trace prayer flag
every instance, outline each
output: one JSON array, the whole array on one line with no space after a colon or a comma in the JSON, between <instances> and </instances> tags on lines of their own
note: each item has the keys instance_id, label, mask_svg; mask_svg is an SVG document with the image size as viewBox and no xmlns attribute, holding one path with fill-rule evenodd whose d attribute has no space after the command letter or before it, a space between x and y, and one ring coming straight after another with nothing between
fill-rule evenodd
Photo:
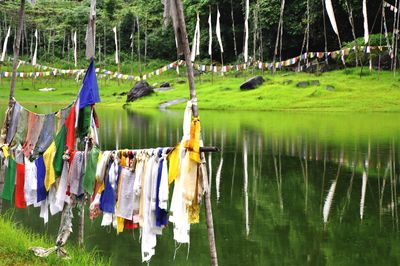
<instances>
[{"instance_id":1,"label":"prayer flag","mask_svg":"<svg viewBox=\"0 0 400 266\"><path fill-rule=\"evenodd\" d=\"M364 40L366 45L369 41L369 33L368 22L367 11L367 7L366 0L363 0L363 8L364 24Z\"/></svg>"},{"instance_id":2,"label":"prayer flag","mask_svg":"<svg viewBox=\"0 0 400 266\"><path fill-rule=\"evenodd\" d=\"M329 18L333 29L337 36L338 35L339 35L337 26L336 21L332 4L331 0L325 0L325 4L327 12Z\"/></svg>"},{"instance_id":3,"label":"prayer flag","mask_svg":"<svg viewBox=\"0 0 400 266\"><path fill-rule=\"evenodd\" d=\"M209 47L208 52L211 57L212 53L212 17L210 12L208 21L209 27Z\"/></svg>"},{"instance_id":4,"label":"prayer flag","mask_svg":"<svg viewBox=\"0 0 400 266\"><path fill-rule=\"evenodd\" d=\"M77 106L81 109L87 106L100 102L100 98L98 89L98 85L96 75L94 60L92 60L86 72L79 94L78 100L79 104Z\"/></svg>"},{"instance_id":5,"label":"prayer flag","mask_svg":"<svg viewBox=\"0 0 400 266\"><path fill-rule=\"evenodd\" d=\"M200 22L199 13L197 13L197 19L196 26L193 39L191 55L191 60L192 62L195 61L195 57L200 53L199 47L200 37Z\"/></svg>"},{"instance_id":6,"label":"prayer flag","mask_svg":"<svg viewBox=\"0 0 400 266\"><path fill-rule=\"evenodd\" d=\"M76 31L75 31L72 38L73 43L74 47L74 64L76 68L77 66L77 35Z\"/></svg>"},{"instance_id":7,"label":"prayer flag","mask_svg":"<svg viewBox=\"0 0 400 266\"><path fill-rule=\"evenodd\" d=\"M5 57L7 49L7 45L10 34L10 28L9 26L7 34L5 38L4 45L3 43L3 48L2 55L0 59L1 62L4 62Z\"/></svg>"},{"instance_id":8,"label":"prayer flag","mask_svg":"<svg viewBox=\"0 0 400 266\"><path fill-rule=\"evenodd\" d=\"M115 60L116 64L119 64L118 48L117 30L117 29L115 26L113 29L115 40L115 50L116 48L115 56Z\"/></svg>"},{"instance_id":9,"label":"prayer flag","mask_svg":"<svg viewBox=\"0 0 400 266\"><path fill-rule=\"evenodd\" d=\"M249 9L249 0L246 0L246 7L245 24L245 36L244 53L244 58L246 64L248 61L248 45L249 31L248 27Z\"/></svg>"},{"instance_id":10,"label":"prayer flag","mask_svg":"<svg viewBox=\"0 0 400 266\"><path fill-rule=\"evenodd\" d=\"M219 44L221 51L221 53L225 52L223 50L222 40L221 37L220 20L220 13L218 9L217 12L217 16L216 29L216 33Z\"/></svg>"}]
</instances>

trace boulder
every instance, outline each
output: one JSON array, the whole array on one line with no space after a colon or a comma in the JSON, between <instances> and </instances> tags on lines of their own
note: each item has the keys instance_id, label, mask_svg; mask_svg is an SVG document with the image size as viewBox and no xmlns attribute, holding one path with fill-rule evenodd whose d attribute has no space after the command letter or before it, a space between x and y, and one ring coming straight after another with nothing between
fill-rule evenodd
<instances>
[{"instance_id":1,"label":"boulder","mask_svg":"<svg viewBox=\"0 0 400 266\"><path fill-rule=\"evenodd\" d=\"M310 85L309 81L302 81L300 82L299 82L295 85L299 88L304 88L309 86Z\"/></svg>"},{"instance_id":2,"label":"boulder","mask_svg":"<svg viewBox=\"0 0 400 266\"><path fill-rule=\"evenodd\" d=\"M162 82L164 83L160 83L162 84L158 87L163 88L170 88L171 87L170 83L166 82Z\"/></svg>"},{"instance_id":3,"label":"boulder","mask_svg":"<svg viewBox=\"0 0 400 266\"><path fill-rule=\"evenodd\" d=\"M334 91L335 89L335 87L331 85L327 85L326 88L326 90L330 91Z\"/></svg>"},{"instance_id":4,"label":"boulder","mask_svg":"<svg viewBox=\"0 0 400 266\"><path fill-rule=\"evenodd\" d=\"M320 85L320 81L318 80L313 80L309 81L310 85L315 86L319 86Z\"/></svg>"},{"instance_id":5,"label":"boulder","mask_svg":"<svg viewBox=\"0 0 400 266\"><path fill-rule=\"evenodd\" d=\"M128 92L126 101L129 102L134 101L139 98L150 95L150 94L154 93L154 89L145 81L138 81L130 91Z\"/></svg>"},{"instance_id":6,"label":"boulder","mask_svg":"<svg viewBox=\"0 0 400 266\"><path fill-rule=\"evenodd\" d=\"M264 83L264 81L263 77L259 76L257 76L250 79L243 83L240 87L241 90L251 90L256 88Z\"/></svg>"},{"instance_id":7,"label":"boulder","mask_svg":"<svg viewBox=\"0 0 400 266\"><path fill-rule=\"evenodd\" d=\"M290 80L285 80L284 82L283 80L283 85L289 85L294 81Z\"/></svg>"}]
</instances>

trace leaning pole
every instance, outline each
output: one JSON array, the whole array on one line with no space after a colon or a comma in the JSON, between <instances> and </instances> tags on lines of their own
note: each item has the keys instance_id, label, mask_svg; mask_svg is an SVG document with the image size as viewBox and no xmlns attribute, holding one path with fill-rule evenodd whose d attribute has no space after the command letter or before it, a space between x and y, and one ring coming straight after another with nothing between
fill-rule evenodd
<instances>
[{"instance_id":1,"label":"leaning pole","mask_svg":"<svg viewBox=\"0 0 400 266\"><path fill-rule=\"evenodd\" d=\"M197 99L195 87L194 78L193 65L190 58L190 54L189 43L186 29L186 25L184 16L183 7L181 0L171 0L170 4L175 5L176 13L176 20L179 27L178 33L176 37L181 46L181 49L185 57L186 62L190 93L190 98L193 102L192 109L194 117L198 117L198 112ZM206 220L208 232L209 249L210 253L211 265L215 266L218 265L217 253L215 239L214 229L213 222L212 207L210 195L208 189L206 189L204 197L205 197L205 202ZM202 151L201 157L204 158L204 154ZM208 184L204 184L206 188L207 188L208 188ZM203 179L208 181L208 178Z\"/></svg>"}]
</instances>

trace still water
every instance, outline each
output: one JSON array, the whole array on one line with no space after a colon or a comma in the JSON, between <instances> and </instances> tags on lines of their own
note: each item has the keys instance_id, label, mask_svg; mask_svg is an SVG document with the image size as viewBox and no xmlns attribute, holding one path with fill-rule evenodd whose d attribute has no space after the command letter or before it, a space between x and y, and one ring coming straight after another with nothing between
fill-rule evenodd
<instances>
[{"instance_id":1,"label":"still water","mask_svg":"<svg viewBox=\"0 0 400 266\"><path fill-rule=\"evenodd\" d=\"M221 153L206 154L211 182L211 191L218 256L221 265L400 265L400 238L398 212L399 199L397 194L400 165L400 131L398 114L306 113L272 113L205 111L200 110L205 146L217 146L221 148ZM172 111L142 110L135 112L118 109L98 108L101 125L100 140L102 149L163 147L175 145L181 138L183 112ZM114 265L136 265L141 263L139 232L129 231L117 236L114 230L100 227L101 218L91 222L88 218L85 225L85 244L87 249L95 248ZM186 246L177 247L172 239L172 227L165 229L162 237L158 238L156 254L151 261L150 265L209 265L208 241L203 208L201 224L192 226L190 249ZM48 225L44 226L37 209L15 210L15 220L40 233L46 234L55 239L60 216L51 217ZM71 238L71 243L76 244L76 233Z\"/></svg>"}]
</instances>

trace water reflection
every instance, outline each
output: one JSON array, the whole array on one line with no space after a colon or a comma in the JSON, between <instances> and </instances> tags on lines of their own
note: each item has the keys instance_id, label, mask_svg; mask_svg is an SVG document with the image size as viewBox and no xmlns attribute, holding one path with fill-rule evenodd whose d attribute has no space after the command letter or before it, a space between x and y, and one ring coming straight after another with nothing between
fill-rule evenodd
<instances>
[{"instance_id":1,"label":"water reflection","mask_svg":"<svg viewBox=\"0 0 400 266\"><path fill-rule=\"evenodd\" d=\"M218 252L221 265L269 265L284 264L293 265L304 264L333 265L378 264L400 264L398 236L398 181L400 132L397 114L334 114L252 113L202 111L201 115L204 141L206 146L219 146L222 153L208 154L207 158ZM149 110L134 112L116 109L98 108L101 121L99 136L102 149L112 149L116 147L143 148L174 146L181 138L183 113L173 111L166 113ZM129 232L116 237L114 233L107 233L96 221L92 224L87 220L86 243L88 248L96 247L115 264L122 265L140 263L140 243ZM157 265L173 264L184 265L202 265L209 264L206 227L203 212L201 224L192 228L189 260L186 260L187 250L182 248L178 250L174 261L175 246L170 231L160 240L152 264ZM34 211L16 210L16 218L40 232L46 231ZM50 224L48 230L51 235L56 235L56 226Z\"/></svg>"}]
</instances>

